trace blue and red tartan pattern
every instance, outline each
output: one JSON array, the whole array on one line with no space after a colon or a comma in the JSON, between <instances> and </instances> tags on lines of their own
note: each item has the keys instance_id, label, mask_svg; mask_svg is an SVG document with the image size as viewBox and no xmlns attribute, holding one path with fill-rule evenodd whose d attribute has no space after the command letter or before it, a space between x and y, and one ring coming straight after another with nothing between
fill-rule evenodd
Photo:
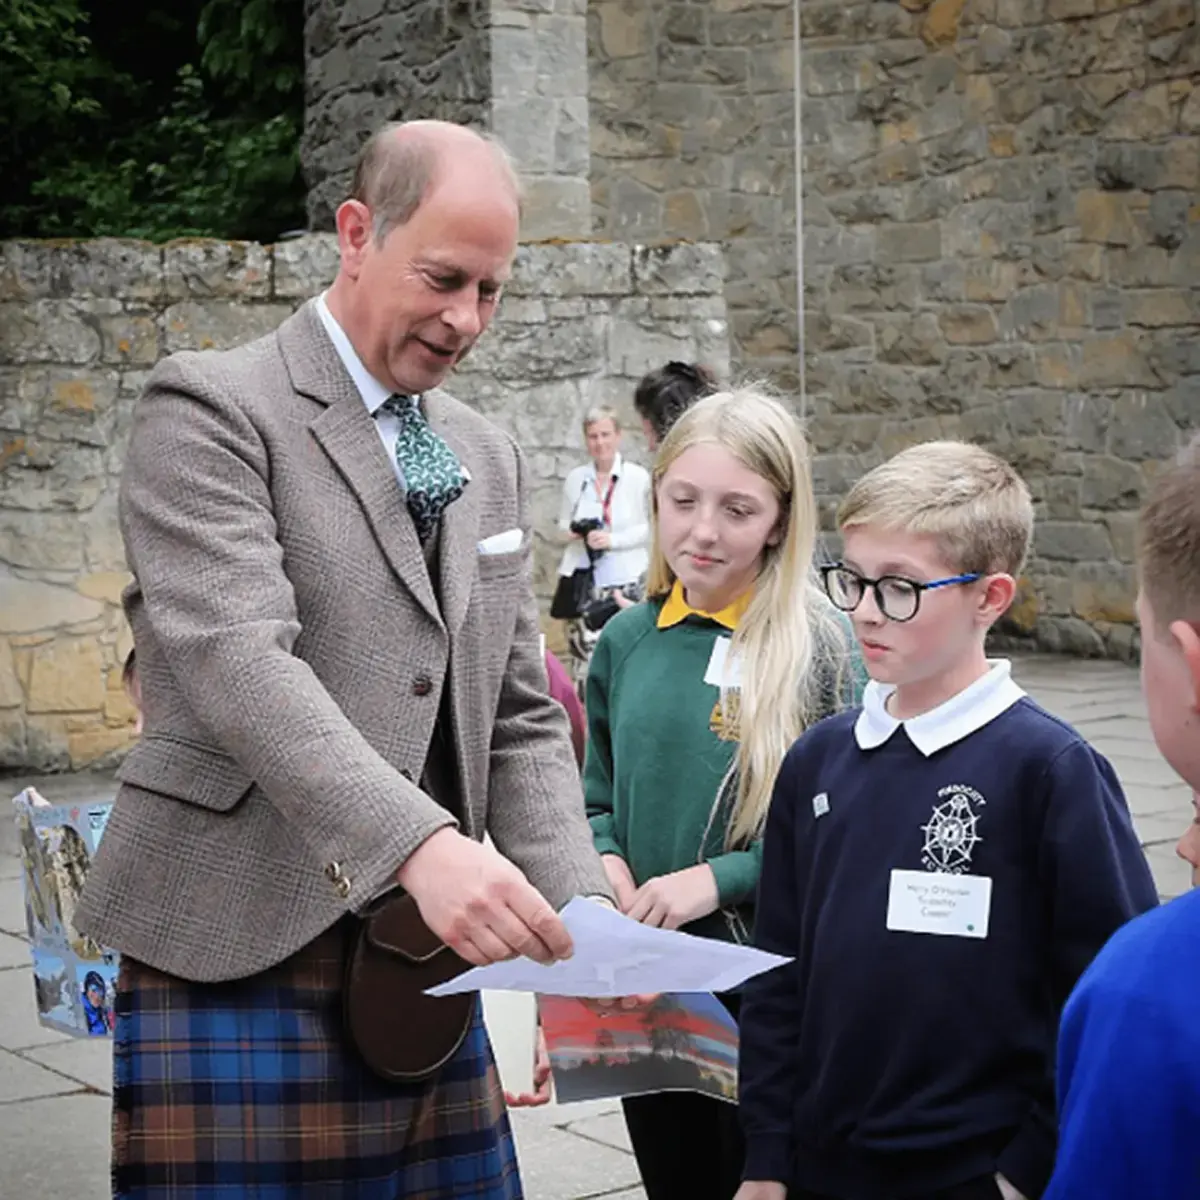
<instances>
[{"instance_id":1,"label":"blue and red tartan pattern","mask_svg":"<svg viewBox=\"0 0 1200 1200\"><path fill-rule=\"evenodd\" d=\"M479 1012L460 1051L432 1082L392 1085L374 1076L344 1043L341 1026L341 939L326 936L294 959L252 979L223 984L192 984L124 959L117 996L114 1044L113 1193L116 1200L227 1200L248 1196L271 1200L521 1200L522 1193L511 1131L487 1036Z\"/></svg>"}]
</instances>

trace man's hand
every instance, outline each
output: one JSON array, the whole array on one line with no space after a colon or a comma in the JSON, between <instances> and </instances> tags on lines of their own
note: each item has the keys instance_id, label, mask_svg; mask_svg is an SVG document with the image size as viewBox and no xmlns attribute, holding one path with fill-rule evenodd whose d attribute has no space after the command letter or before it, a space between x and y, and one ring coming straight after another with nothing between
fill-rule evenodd
<instances>
[{"instance_id":1,"label":"man's hand","mask_svg":"<svg viewBox=\"0 0 1200 1200\"><path fill-rule=\"evenodd\" d=\"M787 1188L783 1183L772 1181L744 1181L741 1185L735 1196L734 1200L786 1200Z\"/></svg>"},{"instance_id":2,"label":"man's hand","mask_svg":"<svg viewBox=\"0 0 1200 1200\"><path fill-rule=\"evenodd\" d=\"M505 1091L505 1101L511 1107L533 1107L542 1106L550 1101L552 1090L551 1067L543 1029L539 1025L536 1044L533 1083L534 1089L532 1093L515 1094Z\"/></svg>"},{"instance_id":3,"label":"man's hand","mask_svg":"<svg viewBox=\"0 0 1200 1200\"><path fill-rule=\"evenodd\" d=\"M627 863L620 855L610 853L601 855L601 860L608 880L615 894L618 910L627 914L637 892L636 884Z\"/></svg>"},{"instance_id":4,"label":"man's hand","mask_svg":"<svg viewBox=\"0 0 1200 1200\"><path fill-rule=\"evenodd\" d=\"M649 880L637 890L632 902L625 911L628 916L644 924L670 929L674 929L716 911L719 905L719 897L714 873L706 863Z\"/></svg>"},{"instance_id":5,"label":"man's hand","mask_svg":"<svg viewBox=\"0 0 1200 1200\"><path fill-rule=\"evenodd\" d=\"M611 534L602 530L593 530L587 534L586 543L588 547L594 550L608 550L611 545Z\"/></svg>"},{"instance_id":6,"label":"man's hand","mask_svg":"<svg viewBox=\"0 0 1200 1200\"><path fill-rule=\"evenodd\" d=\"M543 964L570 957L573 950L570 935L554 910L516 866L495 851L447 827L434 833L414 851L396 873L399 884L414 898L423 919L435 934L470 964L481 966L523 955Z\"/></svg>"}]
</instances>

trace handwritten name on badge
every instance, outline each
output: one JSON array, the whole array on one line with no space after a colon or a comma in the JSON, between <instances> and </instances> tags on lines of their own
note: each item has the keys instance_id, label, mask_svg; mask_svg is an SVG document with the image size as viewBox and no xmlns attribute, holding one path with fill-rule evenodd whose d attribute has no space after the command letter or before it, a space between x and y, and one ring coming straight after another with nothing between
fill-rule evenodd
<instances>
[{"instance_id":1,"label":"handwritten name on badge","mask_svg":"<svg viewBox=\"0 0 1200 1200\"><path fill-rule=\"evenodd\" d=\"M987 937L992 886L990 877L897 869L892 871L886 926L888 930L983 939Z\"/></svg>"}]
</instances>

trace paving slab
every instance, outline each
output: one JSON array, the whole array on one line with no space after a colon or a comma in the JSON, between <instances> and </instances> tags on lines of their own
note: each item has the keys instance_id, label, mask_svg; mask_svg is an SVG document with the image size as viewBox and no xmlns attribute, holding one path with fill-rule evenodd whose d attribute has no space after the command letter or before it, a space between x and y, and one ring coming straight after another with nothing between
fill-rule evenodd
<instances>
[{"instance_id":1,"label":"paving slab","mask_svg":"<svg viewBox=\"0 0 1200 1200\"><path fill-rule=\"evenodd\" d=\"M7 1200L42 1198L49 1200L110 1200L109 1100L102 1096L79 1094L0 1105L0 1195Z\"/></svg>"},{"instance_id":2,"label":"paving slab","mask_svg":"<svg viewBox=\"0 0 1200 1200\"><path fill-rule=\"evenodd\" d=\"M8 933L0 933L0 970L31 965L30 947L24 939Z\"/></svg>"},{"instance_id":3,"label":"paving slab","mask_svg":"<svg viewBox=\"0 0 1200 1200\"><path fill-rule=\"evenodd\" d=\"M1191 866L1175 855L1173 843L1149 846L1145 851L1160 897L1164 899L1174 898L1189 890L1191 886ZM1180 828L1181 834L1186 823L1186 813Z\"/></svg>"},{"instance_id":4,"label":"paving slab","mask_svg":"<svg viewBox=\"0 0 1200 1200\"><path fill-rule=\"evenodd\" d=\"M98 1037L94 1039L69 1038L64 1041L23 1049L19 1057L57 1072L65 1078L99 1093L110 1095L112 1087L112 1043L110 1039Z\"/></svg>"},{"instance_id":5,"label":"paving slab","mask_svg":"<svg viewBox=\"0 0 1200 1200\"><path fill-rule=\"evenodd\" d=\"M4 1106L17 1102L77 1092L81 1090L80 1084L8 1050L0 1050L0 1120L3 1120Z\"/></svg>"},{"instance_id":6,"label":"paving slab","mask_svg":"<svg viewBox=\"0 0 1200 1200\"><path fill-rule=\"evenodd\" d=\"M21 936L26 935L27 929L22 882L18 876L6 879L0 879L0 932Z\"/></svg>"},{"instance_id":7,"label":"paving slab","mask_svg":"<svg viewBox=\"0 0 1200 1200\"><path fill-rule=\"evenodd\" d=\"M514 1119L513 1126L526 1200L566 1200L570 1198L596 1197L637 1188L640 1180L634 1159L628 1152L576 1135L555 1126Z\"/></svg>"},{"instance_id":8,"label":"paving slab","mask_svg":"<svg viewBox=\"0 0 1200 1200\"><path fill-rule=\"evenodd\" d=\"M624 1116L621 1110L585 1118L571 1123L565 1127L568 1132L595 1142L632 1153L632 1148Z\"/></svg>"}]
</instances>

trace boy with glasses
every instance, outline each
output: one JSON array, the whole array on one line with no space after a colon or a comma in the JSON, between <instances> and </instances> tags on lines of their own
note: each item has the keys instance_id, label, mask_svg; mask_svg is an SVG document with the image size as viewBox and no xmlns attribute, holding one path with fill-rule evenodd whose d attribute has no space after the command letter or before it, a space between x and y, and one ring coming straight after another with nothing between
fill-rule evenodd
<instances>
[{"instance_id":1,"label":"boy with glasses","mask_svg":"<svg viewBox=\"0 0 1200 1200\"><path fill-rule=\"evenodd\" d=\"M1114 930L1158 901L1113 768L1072 729L1033 703L1011 679L1009 663L986 658L986 633L1011 605L1034 523L1028 488L1008 465L979 447L941 441L908 449L861 479L839 510L844 558L822 572L831 601L850 616L871 680L860 708L827 719L797 741L779 774L766 830L755 943L794 961L746 985L741 1035L741 1112L747 1139L747 1169L738 1200L1037 1200L1050 1176L1055 1151L1054 1064L1056 1019L1074 982Z\"/></svg>"}]
</instances>

